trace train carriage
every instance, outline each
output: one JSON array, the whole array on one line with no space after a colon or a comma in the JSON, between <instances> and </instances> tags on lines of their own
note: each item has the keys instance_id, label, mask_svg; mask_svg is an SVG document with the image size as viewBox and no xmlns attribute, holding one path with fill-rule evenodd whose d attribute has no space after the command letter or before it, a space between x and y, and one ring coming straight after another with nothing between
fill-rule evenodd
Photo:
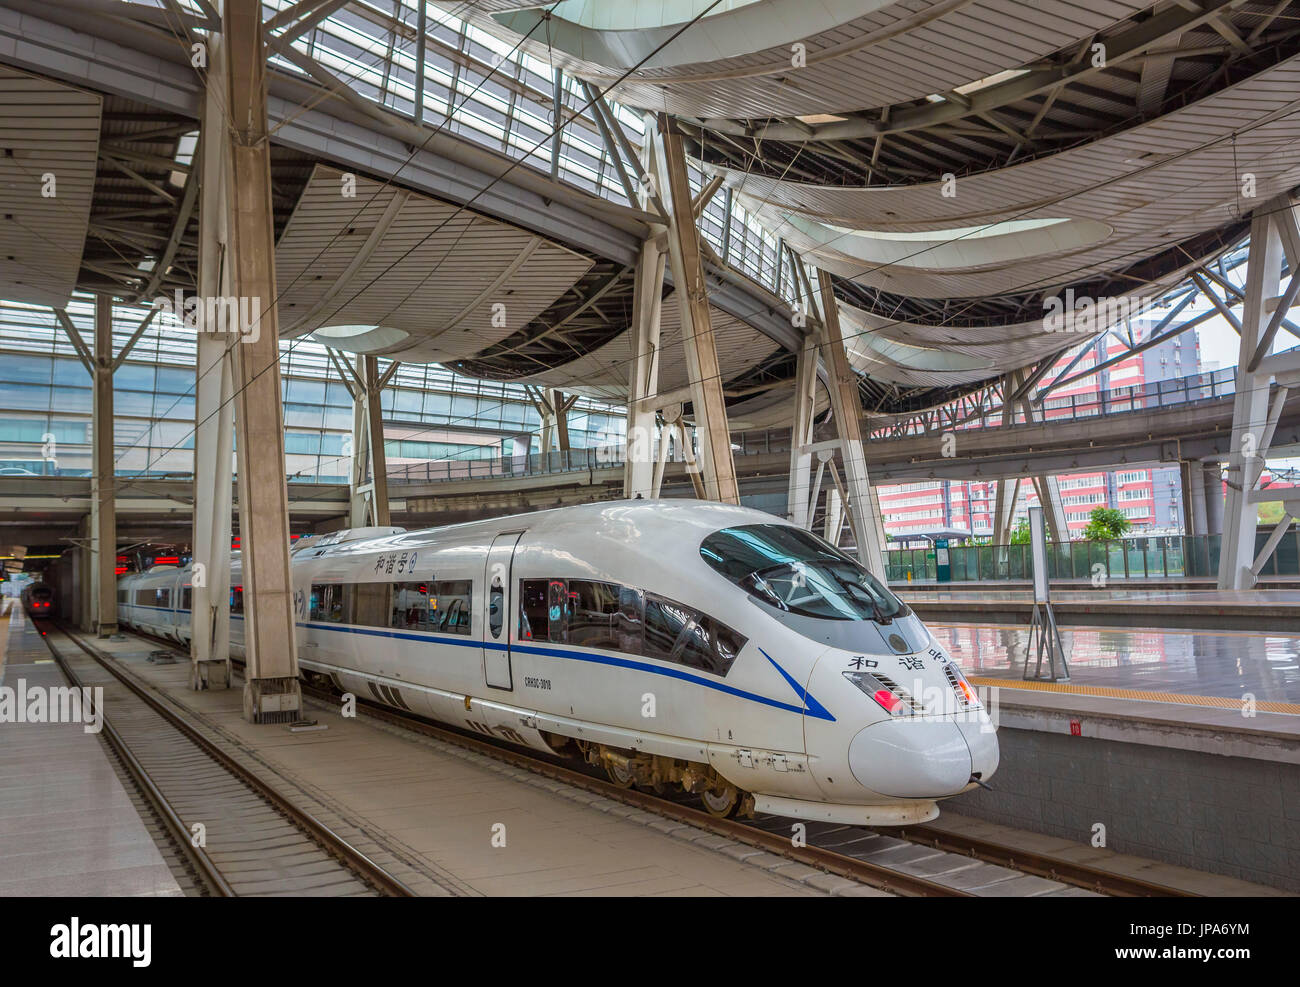
<instances>
[{"instance_id":1,"label":"train carriage","mask_svg":"<svg viewBox=\"0 0 1300 987\"><path fill-rule=\"evenodd\" d=\"M851 558L800 527L747 508L682 500L637 500L583 506L415 532L393 528L353 530L299 540L292 550L300 670L358 696L539 750L570 752L599 763L619 785L684 786L716 814L755 811L856 824L888 825L917 822L937 816L937 801L988 780L998 764L997 740L988 715L959 668L908 607ZM137 597L123 599L124 623L188 638L187 571L156 569L123 582ZM231 652L242 655L243 589L237 555L231 581Z\"/></svg>"}]
</instances>

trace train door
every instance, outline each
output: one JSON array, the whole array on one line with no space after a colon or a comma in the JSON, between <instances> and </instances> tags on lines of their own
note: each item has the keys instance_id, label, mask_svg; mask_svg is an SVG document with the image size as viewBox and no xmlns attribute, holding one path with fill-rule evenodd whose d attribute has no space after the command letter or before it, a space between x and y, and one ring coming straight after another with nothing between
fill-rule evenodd
<instances>
[{"instance_id":1,"label":"train door","mask_svg":"<svg viewBox=\"0 0 1300 987\"><path fill-rule=\"evenodd\" d=\"M511 616L514 611L511 570L514 551L522 532L498 534L492 542L485 564L485 589L482 627L483 661L486 686L512 691L513 683L509 643Z\"/></svg>"}]
</instances>

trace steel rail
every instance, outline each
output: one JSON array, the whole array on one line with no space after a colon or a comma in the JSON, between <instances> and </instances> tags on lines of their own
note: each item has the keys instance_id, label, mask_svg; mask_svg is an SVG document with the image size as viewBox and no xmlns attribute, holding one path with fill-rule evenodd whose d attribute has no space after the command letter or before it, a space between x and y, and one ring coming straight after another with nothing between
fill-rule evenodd
<instances>
[{"instance_id":1,"label":"steel rail","mask_svg":"<svg viewBox=\"0 0 1300 987\"><path fill-rule=\"evenodd\" d=\"M99 650L88 645L75 634L56 624L59 630L74 644L105 669L175 728L224 768L252 789L325 850L377 889L389 896L415 897L415 892L309 812L296 805L277 790L206 737L177 713L152 695Z\"/></svg>"},{"instance_id":2,"label":"steel rail","mask_svg":"<svg viewBox=\"0 0 1300 987\"><path fill-rule=\"evenodd\" d=\"M903 839L1066 883L1106 895L1120 897L1202 897L1196 893L1031 851L1007 846L988 840L924 825L914 825L890 830L891 834Z\"/></svg>"},{"instance_id":3,"label":"steel rail","mask_svg":"<svg viewBox=\"0 0 1300 987\"><path fill-rule=\"evenodd\" d=\"M183 851L212 894L219 897L235 897L236 893L203 847L194 844L189 830L174 807L157 785L101 708L103 719L103 733L134 783L154 808L175 842ZM82 692L82 696L90 696L81 680L51 641L48 635L42 634L42 638L57 665L71 684ZM60 633L72 640L71 636L60 629Z\"/></svg>"}]
</instances>

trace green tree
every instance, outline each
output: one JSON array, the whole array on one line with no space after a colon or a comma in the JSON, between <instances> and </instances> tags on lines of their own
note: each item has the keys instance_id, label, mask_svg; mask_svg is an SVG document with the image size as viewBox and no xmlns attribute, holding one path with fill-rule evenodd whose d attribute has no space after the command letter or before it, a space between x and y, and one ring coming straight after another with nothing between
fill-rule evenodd
<instances>
[{"instance_id":1,"label":"green tree","mask_svg":"<svg viewBox=\"0 0 1300 987\"><path fill-rule=\"evenodd\" d=\"M1022 518L1013 528L1009 536L1009 544L1029 544L1031 541L1031 531L1029 522L1027 518Z\"/></svg>"},{"instance_id":2,"label":"green tree","mask_svg":"<svg viewBox=\"0 0 1300 987\"><path fill-rule=\"evenodd\" d=\"M1131 530L1133 524L1120 510L1102 507L1097 507L1090 512L1089 523L1083 533L1083 539L1091 541L1107 541L1121 538Z\"/></svg>"}]
</instances>

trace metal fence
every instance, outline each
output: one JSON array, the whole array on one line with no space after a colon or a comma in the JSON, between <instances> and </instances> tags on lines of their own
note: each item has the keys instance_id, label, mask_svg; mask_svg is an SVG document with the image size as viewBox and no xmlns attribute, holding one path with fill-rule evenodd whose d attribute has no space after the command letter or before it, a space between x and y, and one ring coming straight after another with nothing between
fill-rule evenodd
<instances>
[{"instance_id":1,"label":"metal fence","mask_svg":"<svg viewBox=\"0 0 1300 987\"><path fill-rule=\"evenodd\" d=\"M390 467L388 471L389 484L443 482L456 480L523 477L533 475L623 468L622 450L606 447L592 447L526 455L473 459L436 460Z\"/></svg>"},{"instance_id":2,"label":"metal fence","mask_svg":"<svg viewBox=\"0 0 1300 987\"><path fill-rule=\"evenodd\" d=\"M1111 580L1214 577L1218 570L1221 536L1141 536L1105 542L1048 542L1049 578L1057 580L1090 580L1099 576ZM1033 571L1029 544L961 546L949 549L952 582L975 581L1031 580ZM934 548L891 550L886 553L887 576L893 582L932 582L938 579ZM1287 533L1261 572L1259 577L1300 576L1300 529ZM1263 530L1256 535L1256 554L1269 536Z\"/></svg>"},{"instance_id":3,"label":"metal fence","mask_svg":"<svg viewBox=\"0 0 1300 987\"><path fill-rule=\"evenodd\" d=\"M1046 398L1037 413L1042 421L1049 423L1084 420L1102 415L1142 411L1185 405L1230 396L1235 393L1235 367L1211 372L1088 393ZM1003 410L1000 404L973 415L959 417L961 406L954 404L943 408L927 410L907 419L896 421L871 433L872 441L903 439L946 430L962 431L1004 427ZM1013 424L1023 425L1027 422L1023 410L1017 409Z\"/></svg>"}]
</instances>

